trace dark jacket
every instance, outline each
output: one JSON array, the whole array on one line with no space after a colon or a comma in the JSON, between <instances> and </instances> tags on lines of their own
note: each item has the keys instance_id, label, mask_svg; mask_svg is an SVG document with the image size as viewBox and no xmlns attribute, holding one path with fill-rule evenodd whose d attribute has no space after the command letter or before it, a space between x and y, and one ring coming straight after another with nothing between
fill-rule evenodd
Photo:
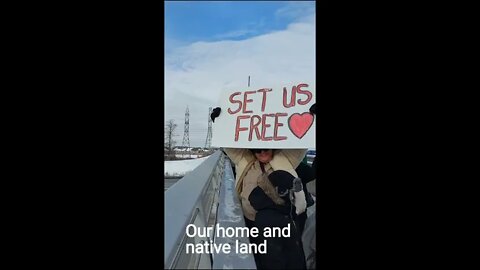
<instances>
[{"instance_id":1,"label":"dark jacket","mask_svg":"<svg viewBox=\"0 0 480 270\"><path fill-rule=\"evenodd\" d=\"M300 178L301 178L303 186L303 189L305 193L306 203L307 201L307 207L313 206L314 202L314 201L311 195L308 191L306 184L316 179L316 174L314 169L307 164L303 163L300 163L298 167L295 170Z\"/></svg>"},{"instance_id":2,"label":"dark jacket","mask_svg":"<svg viewBox=\"0 0 480 270\"><path fill-rule=\"evenodd\" d=\"M297 217L295 213L295 207L290 201L287 190L292 187L292 181L294 177L290 177L273 179L275 180L270 183L278 190L280 194L286 193L286 195L281 197L284 201L284 205L276 204L264 191L259 185L253 189L249 196L250 203L257 211L255 219L255 224L261 233L259 235L262 239L257 240L262 243L265 238L267 241L267 254L259 254L259 260L260 264L257 269L306 269L305 257L301 240L301 234L298 229L298 225L295 220ZM275 237L263 238L263 232L266 227L274 227L283 228L290 227L290 237ZM269 179L274 178L279 171L275 171L269 175Z\"/></svg>"}]
</instances>

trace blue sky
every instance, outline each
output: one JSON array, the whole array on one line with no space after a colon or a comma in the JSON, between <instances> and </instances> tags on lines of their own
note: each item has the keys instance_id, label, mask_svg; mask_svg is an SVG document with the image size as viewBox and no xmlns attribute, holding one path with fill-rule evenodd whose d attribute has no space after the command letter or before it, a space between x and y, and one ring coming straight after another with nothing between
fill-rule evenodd
<instances>
[{"instance_id":1,"label":"blue sky","mask_svg":"<svg viewBox=\"0 0 480 270\"><path fill-rule=\"evenodd\" d=\"M270 85L286 81L315 81L315 2L311 1L272 2L240 1L224 2L188 1L190 2L166 1L165 6L165 121L173 119L177 125L177 144L182 144L185 109L188 105L190 116L190 146L204 146L206 137L208 124L208 107L216 107L221 90L245 85L250 75L253 87Z\"/></svg>"},{"instance_id":2,"label":"blue sky","mask_svg":"<svg viewBox=\"0 0 480 270\"><path fill-rule=\"evenodd\" d=\"M223 40L240 40L274 31L286 29L287 25L303 16L313 14L315 7L315 1L300 1L296 2L280 1L165 1L165 32L166 48L169 49L176 46L184 46L191 43L199 41L204 41L209 42Z\"/></svg>"}]
</instances>

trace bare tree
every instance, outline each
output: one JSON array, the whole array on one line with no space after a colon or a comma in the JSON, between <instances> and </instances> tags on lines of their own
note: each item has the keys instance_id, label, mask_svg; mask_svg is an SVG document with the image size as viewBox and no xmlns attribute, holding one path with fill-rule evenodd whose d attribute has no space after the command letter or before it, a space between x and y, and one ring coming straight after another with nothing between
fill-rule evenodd
<instances>
[{"instance_id":1,"label":"bare tree","mask_svg":"<svg viewBox=\"0 0 480 270\"><path fill-rule=\"evenodd\" d=\"M174 139L175 136L177 136L175 133L175 129L177 126L178 125L174 123L174 119L173 121L172 119L168 121L165 127L165 146L167 149L167 153L169 158L173 158L174 154L173 149L175 145L176 141Z\"/></svg>"}]
</instances>

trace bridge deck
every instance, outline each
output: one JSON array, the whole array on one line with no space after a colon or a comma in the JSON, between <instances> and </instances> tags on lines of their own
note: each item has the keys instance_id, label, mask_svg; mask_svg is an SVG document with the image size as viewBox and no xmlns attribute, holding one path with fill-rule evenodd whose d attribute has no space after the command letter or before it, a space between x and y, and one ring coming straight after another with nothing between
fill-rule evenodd
<instances>
[{"instance_id":1,"label":"bridge deck","mask_svg":"<svg viewBox=\"0 0 480 270\"><path fill-rule=\"evenodd\" d=\"M237 240L241 243L249 243L248 237L215 237L215 231L212 237L187 237L185 230L189 223L202 228L215 226L217 223L221 228L234 227L245 227L241 205L235 190L235 182L230 161L221 151L217 152L181 179L165 179L165 260L164 269L256 269L253 254L239 254L235 253L225 254L221 253L215 254L186 254L186 243L202 244L211 240L216 244L228 243L233 247ZM314 215L314 206L307 208L307 216ZM315 243L310 243L310 247L315 251ZM309 239L314 239L309 235Z\"/></svg>"}]
</instances>

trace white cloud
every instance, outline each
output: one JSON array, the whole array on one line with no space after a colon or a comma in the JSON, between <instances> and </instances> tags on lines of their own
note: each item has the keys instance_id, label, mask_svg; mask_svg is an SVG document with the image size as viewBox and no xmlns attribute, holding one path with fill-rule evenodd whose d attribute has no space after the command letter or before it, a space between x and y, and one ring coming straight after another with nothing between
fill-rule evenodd
<instances>
[{"instance_id":1,"label":"white cloud","mask_svg":"<svg viewBox=\"0 0 480 270\"><path fill-rule=\"evenodd\" d=\"M275 16L278 18L283 18L294 19L298 21L302 21L310 16L315 13L315 2L307 1L292 1L294 2L289 2L283 7L279 9L275 12Z\"/></svg>"},{"instance_id":2,"label":"white cloud","mask_svg":"<svg viewBox=\"0 0 480 270\"><path fill-rule=\"evenodd\" d=\"M222 39L237 38L248 35L257 33L257 31L249 29L242 29L244 30L239 30L233 31L226 33L215 36L217 37L215 38Z\"/></svg>"},{"instance_id":3,"label":"white cloud","mask_svg":"<svg viewBox=\"0 0 480 270\"><path fill-rule=\"evenodd\" d=\"M237 86L246 87L249 74L251 78L251 87L262 87L271 84L285 83L302 80L315 81L315 15L311 14L288 26L286 30L274 32L239 41L198 42L174 49L165 55L165 121L173 118L178 125L177 132L177 145L182 143L185 110L188 104L190 115L190 146L204 146L207 130L208 108L218 106L217 101L222 89L231 89Z\"/></svg>"}]
</instances>

